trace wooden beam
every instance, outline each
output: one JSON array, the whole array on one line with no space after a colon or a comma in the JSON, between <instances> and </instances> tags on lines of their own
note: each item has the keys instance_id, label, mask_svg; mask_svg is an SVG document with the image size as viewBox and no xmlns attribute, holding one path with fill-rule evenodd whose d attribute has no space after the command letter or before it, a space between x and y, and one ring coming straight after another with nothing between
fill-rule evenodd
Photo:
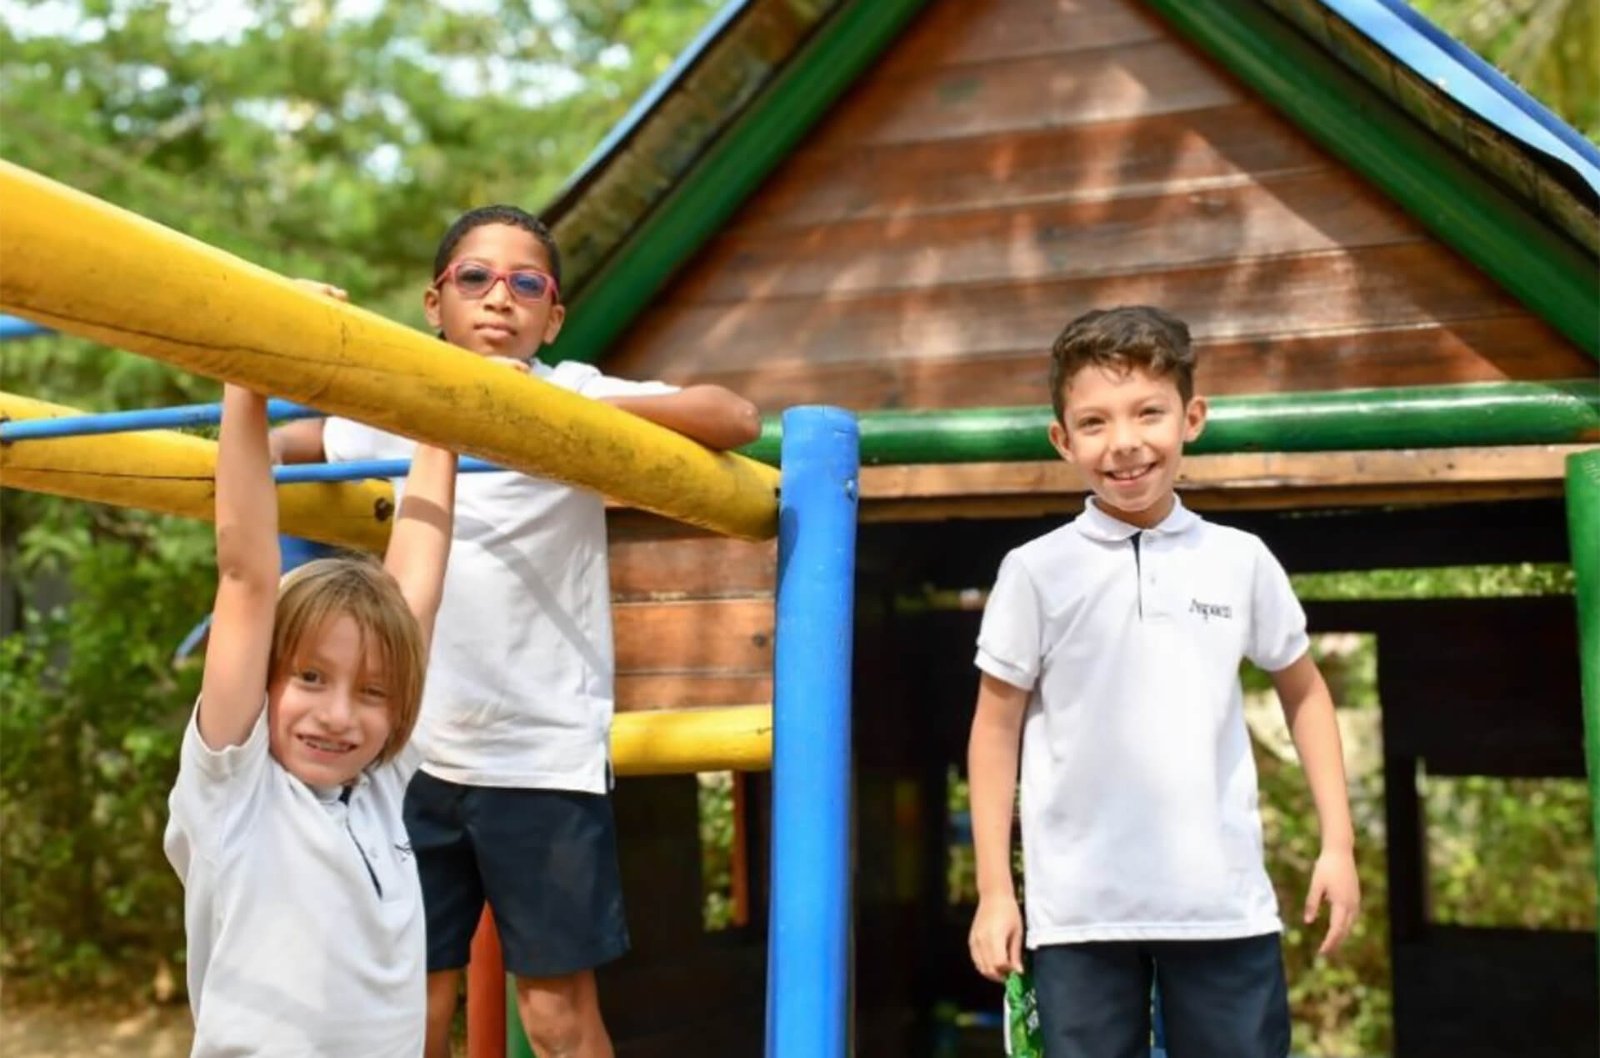
<instances>
[{"instance_id":1,"label":"wooden beam","mask_svg":"<svg viewBox=\"0 0 1600 1058\"><path fill-rule=\"evenodd\" d=\"M1188 457L1178 479L1185 503L1198 510L1269 509L1328 506L1411 505L1553 497L1562 495L1565 458L1584 446L1554 445L1509 447L1317 453L1260 453ZM1003 464L950 464L862 468L861 479L861 520L868 522L922 521L952 518L1023 517L1079 511L1086 490L1076 469L1062 461Z\"/></svg>"}]
</instances>

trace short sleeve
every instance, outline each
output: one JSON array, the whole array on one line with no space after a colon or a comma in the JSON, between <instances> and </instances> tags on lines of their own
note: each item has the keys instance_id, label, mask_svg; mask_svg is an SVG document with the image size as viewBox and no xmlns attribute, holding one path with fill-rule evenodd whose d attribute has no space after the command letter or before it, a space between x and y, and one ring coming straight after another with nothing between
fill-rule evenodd
<instances>
[{"instance_id":1,"label":"short sleeve","mask_svg":"<svg viewBox=\"0 0 1600 1058\"><path fill-rule=\"evenodd\" d=\"M1291 586L1287 573L1265 545L1257 541L1252 597L1250 637L1246 654L1250 661L1267 672L1280 672L1299 659L1310 647L1305 613Z\"/></svg>"},{"instance_id":2,"label":"short sleeve","mask_svg":"<svg viewBox=\"0 0 1600 1058\"><path fill-rule=\"evenodd\" d=\"M214 858L250 811L270 764L266 705L244 743L214 750L206 745L198 730L198 703L186 727L180 754L179 774L168 802L173 821L202 853Z\"/></svg>"},{"instance_id":3,"label":"short sleeve","mask_svg":"<svg viewBox=\"0 0 1600 1058\"><path fill-rule=\"evenodd\" d=\"M633 381L606 375L591 365L565 361L556 367L552 380L569 388L583 396L593 399L601 399L614 397L659 396L680 392L680 387L657 381Z\"/></svg>"},{"instance_id":4,"label":"short sleeve","mask_svg":"<svg viewBox=\"0 0 1600 1058\"><path fill-rule=\"evenodd\" d=\"M323 432L324 459L328 462L347 462L375 458L375 431L352 420L334 417L325 421Z\"/></svg>"},{"instance_id":5,"label":"short sleeve","mask_svg":"<svg viewBox=\"0 0 1600 1058\"><path fill-rule=\"evenodd\" d=\"M1006 683L1024 690L1031 690L1038 678L1041 656L1041 608L1036 588L1023 563L1013 551L1002 563L985 609L979 635L975 663L980 670Z\"/></svg>"}]
</instances>

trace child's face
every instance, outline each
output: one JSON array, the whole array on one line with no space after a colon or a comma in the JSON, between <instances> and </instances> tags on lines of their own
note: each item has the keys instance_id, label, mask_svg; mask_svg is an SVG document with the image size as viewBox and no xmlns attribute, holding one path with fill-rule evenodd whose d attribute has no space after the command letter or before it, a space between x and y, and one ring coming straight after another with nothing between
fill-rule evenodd
<instances>
[{"instance_id":1,"label":"child's face","mask_svg":"<svg viewBox=\"0 0 1600 1058\"><path fill-rule=\"evenodd\" d=\"M564 306L555 303L553 290L532 304L515 298L504 280L496 282L479 298L465 298L448 279L424 293L424 309L430 325L444 334L446 341L484 356L526 360L558 335L564 316ZM541 242L532 233L511 225L487 224L470 230L457 245L450 263L451 268L467 261L500 273L529 268L548 273L552 265Z\"/></svg>"},{"instance_id":2,"label":"child's face","mask_svg":"<svg viewBox=\"0 0 1600 1058\"><path fill-rule=\"evenodd\" d=\"M1062 457L1078 466L1104 511L1124 521L1147 529L1159 523L1173 508L1173 492L1184 444L1200 436L1207 410L1203 399L1195 396L1185 405L1174 380L1134 367L1125 373L1090 365L1078 371L1065 385L1064 422L1050 424L1050 440Z\"/></svg>"},{"instance_id":3,"label":"child's face","mask_svg":"<svg viewBox=\"0 0 1600 1058\"><path fill-rule=\"evenodd\" d=\"M287 671L273 680L268 697L269 746L274 757L290 773L310 785L339 786L350 783L383 752L392 728L388 687L381 673L374 670L357 621L347 615L338 615L305 639Z\"/></svg>"}]
</instances>

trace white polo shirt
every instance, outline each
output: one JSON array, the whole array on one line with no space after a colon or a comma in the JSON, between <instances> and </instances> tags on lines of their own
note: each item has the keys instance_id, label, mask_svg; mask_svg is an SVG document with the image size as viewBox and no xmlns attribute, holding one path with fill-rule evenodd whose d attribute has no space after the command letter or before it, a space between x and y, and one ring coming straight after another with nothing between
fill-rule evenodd
<instances>
[{"instance_id":1,"label":"white polo shirt","mask_svg":"<svg viewBox=\"0 0 1600 1058\"><path fill-rule=\"evenodd\" d=\"M313 1055L360 1055L375 1058L420 1058L426 1019L426 937L420 883L402 819L402 800L416 760L406 752L387 764L367 770L344 799L340 790L317 790L289 774L269 755L266 709L244 744L214 751L205 745L192 718L182 742L179 774L169 799L170 818L163 843L167 857L184 884L188 987L195 1028L192 1058L306 1058Z\"/></svg>"},{"instance_id":2,"label":"white polo shirt","mask_svg":"<svg viewBox=\"0 0 1600 1058\"><path fill-rule=\"evenodd\" d=\"M461 474L457 482L454 537L432 647L421 715L414 738L423 755L422 769L442 779L466 785L559 789L603 794L607 787L608 739L614 704L614 651L604 505L600 494L517 472ZM410 457L415 442L348 420L332 418L324 426L324 451L329 462ZM568 361L553 367L534 361L534 376L591 398L672 393L677 388L657 382L636 383L606 376L590 365Z\"/></svg>"},{"instance_id":3,"label":"white polo shirt","mask_svg":"<svg viewBox=\"0 0 1600 1058\"><path fill-rule=\"evenodd\" d=\"M1304 614L1281 567L1257 536L1205 521L1178 503L1161 525L1143 532L1101 511L1092 498L1078 519L1007 554L986 608L978 642L977 665L986 673L1031 693L1024 720L1020 789L1028 947L1084 941L1239 938L1281 931L1274 892L1264 869L1255 769L1243 713L1238 669L1242 657L1272 673L1294 663L1309 647Z\"/></svg>"}]
</instances>

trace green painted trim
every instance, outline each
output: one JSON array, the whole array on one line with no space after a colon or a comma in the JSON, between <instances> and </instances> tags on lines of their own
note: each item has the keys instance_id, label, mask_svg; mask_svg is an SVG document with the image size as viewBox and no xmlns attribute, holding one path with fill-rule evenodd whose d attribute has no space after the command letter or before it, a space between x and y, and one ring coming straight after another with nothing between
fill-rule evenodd
<instances>
[{"instance_id":1,"label":"green painted trim","mask_svg":"<svg viewBox=\"0 0 1600 1058\"><path fill-rule=\"evenodd\" d=\"M1586 353L1600 360L1600 263L1526 211L1474 166L1259 3L1241 3L1236 0L1148 0L1152 8L1337 156L1344 160Z\"/></svg>"},{"instance_id":2,"label":"green painted trim","mask_svg":"<svg viewBox=\"0 0 1600 1058\"><path fill-rule=\"evenodd\" d=\"M723 224L808 133L815 124L897 36L926 0L857 0L827 19L752 105L709 150L706 156L631 236L570 307L566 325L550 352L550 359L597 360L670 278Z\"/></svg>"},{"instance_id":3,"label":"green painted trim","mask_svg":"<svg viewBox=\"0 0 1600 1058\"><path fill-rule=\"evenodd\" d=\"M1596 878L1600 885L1600 448L1570 456L1567 461L1566 497L1572 564L1575 577L1579 632L1579 656L1586 758L1591 799L1591 813L1596 851Z\"/></svg>"},{"instance_id":4,"label":"green painted trim","mask_svg":"<svg viewBox=\"0 0 1600 1058\"><path fill-rule=\"evenodd\" d=\"M1185 449L1190 455L1250 452L1305 452L1574 443L1600 440L1600 381L1576 380L1550 383L1499 383L1294 393L1212 398L1205 432ZM1036 461L1058 459L1045 434L1053 416L1049 406L912 412L886 411L860 414L862 464L869 465ZM739 451L753 458L776 466L782 434L778 419L764 419L761 439Z\"/></svg>"}]
</instances>

